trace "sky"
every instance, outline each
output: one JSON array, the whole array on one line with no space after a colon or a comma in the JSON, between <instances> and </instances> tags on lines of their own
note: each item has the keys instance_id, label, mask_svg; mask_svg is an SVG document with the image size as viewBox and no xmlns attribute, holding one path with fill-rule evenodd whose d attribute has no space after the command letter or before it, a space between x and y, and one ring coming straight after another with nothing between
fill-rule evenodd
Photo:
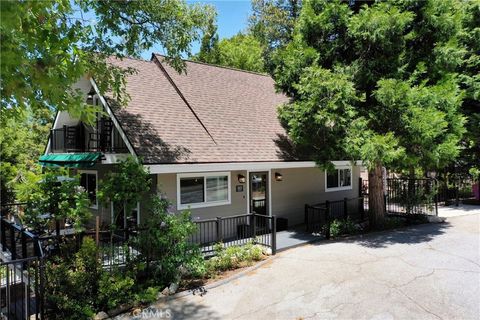
<instances>
[{"instance_id":1,"label":"sky","mask_svg":"<svg viewBox=\"0 0 480 320\"><path fill-rule=\"evenodd\" d=\"M230 37L247 28L248 18L251 11L251 4L250 0L221 0L211 1L191 0L186 3L202 3L211 5L215 7L217 11L217 17L218 33L220 39ZM142 58L149 60L151 56L152 51L155 52L164 53L161 47L157 46L142 54ZM192 53L194 54L198 52L200 47L200 42L192 43Z\"/></svg>"}]
</instances>

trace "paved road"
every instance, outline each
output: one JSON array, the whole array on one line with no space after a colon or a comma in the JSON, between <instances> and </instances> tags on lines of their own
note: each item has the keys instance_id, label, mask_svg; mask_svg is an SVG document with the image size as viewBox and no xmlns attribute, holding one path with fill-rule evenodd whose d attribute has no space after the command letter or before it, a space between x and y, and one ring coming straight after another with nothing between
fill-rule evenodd
<instances>
[{"instance_id":1,"label":"paved road","mask_svg":"<svg viewBox=\"0 0 480 320\"><path fill-rule=\"evenodd\" d=\"M173 319L382 319L480 319L480 210L472 210L467 215L448 218L447 223L424 225L388 233L382 233L346 241L327 243L323 242L285 251L258 269L243 277L208 291L203 297L195 295L156 305L157 309L168 310Z\"/></svg>"}]
</instances>

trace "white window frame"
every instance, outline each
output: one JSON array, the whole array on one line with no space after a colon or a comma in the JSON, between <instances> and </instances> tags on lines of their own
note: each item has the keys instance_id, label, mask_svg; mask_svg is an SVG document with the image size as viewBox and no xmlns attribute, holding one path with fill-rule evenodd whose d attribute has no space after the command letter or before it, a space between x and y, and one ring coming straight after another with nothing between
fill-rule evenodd
<instances>
[{"instance_id":1,"label":"white window frame","mask_svg":"<svg viewBox=\"0 0 480 320\"><path fill-rule=\"evenodd\" d=\"M205 172L203 173L185 173L177 174L177 210L191 209L209 207L227 205L231 205L231 172ZM204 202L187 204L181 204L181 197L180 178L197 178L202 176L204 179ZM227 188L228 186L227 194L228 200L214 201L207 202L207 190L206 177L216 177L218 176L227 176Z\"/></svg>"},{"instance_id":2,"label":"white window frame","mask_svg":"<svg viewBox=\"0 0 480 320\"><path fill-rule=\"evenodd\" d=\"M338 185L340 185L340 177L339 170L343 170L348 169L350 170L350 184L351 185L347 186L328 188L327 179L328 171L325 170L325 192L331 192L348 190L352 190L353 188L353 167L351 166L345 166L341 165L343 166L335 166L335 169L337 172Z\"/></svg>"},{"instance_id":3,"label":"white window frame","mask_svg":"<svg viewBox=\"0 0 480 320\"><path fill-rule=\"evenodd\" d=\"M98 209L98 172L95 170L79 170L78 173L80 174L84 173L87 174L95 174L96 180L95 191L96 189L96 202L89 207L92 209ZM88 193L88 190L87 191Z\"/></svg>"}]
</instances>

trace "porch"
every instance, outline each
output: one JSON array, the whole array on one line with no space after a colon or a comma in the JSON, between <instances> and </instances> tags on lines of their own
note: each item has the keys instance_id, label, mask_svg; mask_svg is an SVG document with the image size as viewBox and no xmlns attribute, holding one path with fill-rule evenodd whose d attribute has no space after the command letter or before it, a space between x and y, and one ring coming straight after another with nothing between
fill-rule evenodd
<instances>
[{"instance_id":1,"label":"porch","mask_svg":"<svg viewBox=\"0 0 480 320\"><path fill-rule=\"evenodd\" d=\"M317 241L326 239L324 234L308 232L306 230L307 226L302 224L287 229L282 231L277 232L277 246L276 250L277 252L297 247L308 243L312 243Z\"/></svg>"}]
</instances>

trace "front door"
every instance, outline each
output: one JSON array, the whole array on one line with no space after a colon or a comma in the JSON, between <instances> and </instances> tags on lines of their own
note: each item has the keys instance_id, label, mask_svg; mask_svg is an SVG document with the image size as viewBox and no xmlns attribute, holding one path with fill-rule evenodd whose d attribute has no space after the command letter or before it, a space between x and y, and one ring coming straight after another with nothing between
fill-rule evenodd
<instances>
[{"instance_id":1,"label":"front door","mask_svg":"<svg viewBox=\"0 0 480 320\"><path fill-rule=\"evenodd\" d=\"M264 215L268 215L268 172L252 172L249 174L250 194L250 212L259 214Z\"/></svg>"}]
</instances>

